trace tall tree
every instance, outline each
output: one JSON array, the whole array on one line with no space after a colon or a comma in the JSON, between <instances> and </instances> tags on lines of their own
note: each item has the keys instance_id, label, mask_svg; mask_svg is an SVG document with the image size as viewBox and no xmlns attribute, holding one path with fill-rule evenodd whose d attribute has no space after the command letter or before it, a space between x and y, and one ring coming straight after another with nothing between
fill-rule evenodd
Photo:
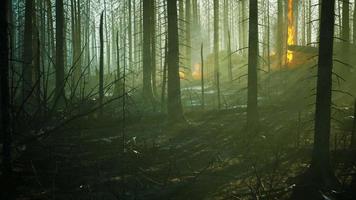
<instances>
[{"instance_id":1,"label":"tall tree","mask_svg":"<svg viewBox=\"0 0 356 200\"><path fill-rule=\"evenodd\" d=\"M258 121L257 98L257 79L258 57L258 7L257 0L250 0L249 19L249 38L248 61L248 90L247 113L247 126L249 130L257 126Z\"/></svg>"},{"instance_id":2,"label":"tall tree","mask_svg":"<svg viewBox=\"0 0 356 200\"><path fill-rule=\"evenodd\" d=\"M284 44L283 40L284 36L283 32L284 22L284 14L283 16L284 8L283 1L278 1L277 4L277 30L276 28L277 33L276 34L277 38L276 47L277 51L278 67L281 68L283 63L284 51Z\"/></svg>"},{"instance_id":3,"label":"tall tree","mask_svg":"<svg viewBox=\"0 0 356 200\"><path fill-rule=\"evenodd\" d=\"M214 0L214 73L215 81L217 92L217 100L218 108L219 110L221 105L220 90L220 78L219 59L219 16L219 0Z\"/></svg>"},{"instance_id":4,"label":"tall tree","mask_svg":"<svg viewBox=\"0 0 356 200\"><path fill-rule=\"evenodd\" d=\"M103 26L104 10L101 14L100 19L99 31L100 43L100 51L99 60L100 58L99 65L99 99L101 114L103 113L103 107L102 109L104 94L104 46Z\"/></svg>"},{"instance_id":5,"label":"tall tree","mask_svg":"<svg viewBox=\"0 0 356 200\"><path fill-rule=\"evenodd\" d=\"M56 72L55 97L55 101L60 103L61 104L65 100L64 85L64 11L63 0L56 0L56 52L56 56L55 60L56 64L55 68Z\"/></svg>"},{"instance_id":6,"label":"tall tree","mask_svg":"<svg viewBox=\"0 0 356 200\"><path fill-rule=\"evenodd\" d=\"M167 0L168 24L168 103L167 107L168 115L171 120L183 120L183 111L181 101L180 81L179 72L179 47L178 28L177 5L177 0Z\"/></svg>"},{"instance_id":7,"label":"tall tree","mask_svg":"<svg viewBox=\"0 0 356 200\"><path fill-rule=\"evenodd\" d=\"M157 96L157 92L156 77L156 19L156 5L155 0L151 0L151 14L152 18L151 27L151 63L152 61L151 67L151 71L152 87L153 95L156 96Z\"/></svg>"},{"instance_id":8,"label":"tall tree","mask_svg":"<svg viewBox=\"0 0 356 200\"><path fill-rule=\"evenodd\" d=\"M10 120L10 94L9 89L10 91L9 84L9 41L10 43L9 36L9 0L3 0L0 4L0 65L0 101L1 105L0 109L1 113L1 128L3 145L2 148L2 167L3 165L2 171L4 176L10 175L12 170L11 159L11 143Z\"/></svg>"},{"instance_id":9,"label":"tall tree","mask_svg":"<svg viewBox=\"0 0 356 200\"><path fill-rule=\"evenodd\" d=\"M314 143L312 156L312 160L310 168L315 181L321 186L329 186L333 181L333 174L330 163L329 145L330 135L331 104L332 90L332 79L333 57L333 46L335 11L335 0L328 1L322 1L321 8L320 34L319 38L320 44L319 48L318 69L316 99Z\"/></svg>"},{"instance_id":10,"label":"tall tree","mask_svg":"<svg viewBox=\"0 0 356 200\"><path fill-rule=\"evenodd\" d=\"M356 44L356 1L354 4L353 20L353 44Z\"/></svg>"},{"instance_id":11,"label":"tall tree","mask_svg":"<svg viewBox=\"0 0 356 200\"><path fill-rule=\"evenodd\" d=\"M341 38L345 41L343 42L349 43L350 41L350 26L349 13L350 15L349 7L350 1L348 0L343 0L342 7L342 31Z\"/></svg>"},{"instance_id":12,"label":"tall tree","mask_svg":"<svg viewBox=\"0 0 356 200\"><path fill-rule=\"evenodd\" d=\"M186 67L190 69L191 65L191 29L192 25L191 8L191 0L186 0L185 6L185 20L186 26L185 30L186 36L185 34L186 44L185 55L186 63Z\"/></svg>"},{"instance_id":13,"label":"tall tree","mask_svg":"<svg viewBox=\"0 0 356 200\"><path fill-rule=\"evenodd\" d=\"M143 61L143 97L146 105L148 102L152 103L153 101L152 82L151 75L152 67L152 63L151 59L152 53L151 45L152 33L151 24L153 19L152 17L152 13L151 9L153 0L144 0L143 3L143 44L142 49L143 55L142 63Z\"/></svg>"},{"instance_id":14,"label":"tall tree","mask_svg":"<svg viewBox=\"0 0 356 200\"><path fill-rule=\"evenodd\" d=\"M32 92L32 87L33 85L32 78L33 64L32 66L33 56L32 50L33 44L33 25L32 21L34 13L34 7L33 0L26 0L25 5L25 21L24 40L23 59L24 63L23 64L23 75L22 73L23 79L23 89L22 93L23 97L22 100L24 101L28 99Z\"/></svg>"},{"instance_id":15,"label":"tall tree","mask_svg":"<svg viewBox=\"0 0 356 200\"><path fill-rule=\"evenodd\" d=\"M73 94L79 94L77 93L78 89L77 86L82 86L81 74L82 72L82 68L81 37L82 39L81 30L81 10L80 1L78 0L71 0L71 15L72 24L71 22L72 28L72 53L73 51L72 59L73 75L72 80L72 84Z\"/></svg>"}]
</instances>

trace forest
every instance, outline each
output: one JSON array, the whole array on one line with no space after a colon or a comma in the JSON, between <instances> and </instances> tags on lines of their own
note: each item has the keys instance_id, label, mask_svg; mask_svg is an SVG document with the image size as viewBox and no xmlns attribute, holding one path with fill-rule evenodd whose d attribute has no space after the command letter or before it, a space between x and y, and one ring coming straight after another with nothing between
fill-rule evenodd
<instances>
[{"instance_id":1,"label":"forest","mask_svg":"<svg viewBox=\"0 0 356 200\"><path fill-rule=\"evenodd\" d=\"M356 0L0 0L0 153L0 200L238 200L356 200Z\"/></svg>"}]
</instances>

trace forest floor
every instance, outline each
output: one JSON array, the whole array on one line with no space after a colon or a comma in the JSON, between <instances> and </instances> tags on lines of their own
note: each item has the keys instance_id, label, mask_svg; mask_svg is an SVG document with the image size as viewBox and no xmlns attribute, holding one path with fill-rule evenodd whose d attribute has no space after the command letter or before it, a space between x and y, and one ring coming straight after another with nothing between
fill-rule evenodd
<instances>
[{"instance_id":1,"label":"forest floor","mask_svg":"<svg viewBox=\"0 0 356 200\"><path fill-rule=\"evenodd\" d=\"M82 119L68 126L68 129L58 132L45 139L28 146L26 151L17 159L15 170L19 176L17 191L19 199L168 199L196 200L203 199L282 199L288 196L294 185L293 178L308 166L310 151L310 145L305 145L296 149L296 144L288 141L295 141L297 123L295 117L290 117L287 110L270 107L261 110L261 124L266 124L257 136L246 132L244 127L246 114L244 110L206 111L194 111L186 114L186 122L173 124L169 123L161 116L153 116L140 119L128 120L125 129L125 153L123 153L123 125L113 120ZM269 117L265 119L265 113L269 113ZM279 122L285 125L278 126Z\"/></svg>"}]
</instances>

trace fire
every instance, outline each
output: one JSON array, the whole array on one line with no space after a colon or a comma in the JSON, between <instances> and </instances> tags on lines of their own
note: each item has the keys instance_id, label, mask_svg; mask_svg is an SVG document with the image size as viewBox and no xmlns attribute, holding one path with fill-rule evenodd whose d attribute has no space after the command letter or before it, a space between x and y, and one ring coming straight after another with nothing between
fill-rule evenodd
<instances>
[{"instance_id":1,"label":"fire","mask_svg":"<svg viewBox=\"0 0 356 200\"><path fill-rule=\"evenodd\" d=\"M288 46L293 45L295 44L295 40L296 40L295 36L295 32L293 10L293 0L288 0L288 27L287 40L287 44ZM288 50L287 51L287 63L291 63L292 62L294 58L294 54L292 51Z\"/></svg>"},{"instance_id":2,"label":"fire","mask_svg":"<svg viewBox=\"0 0 356 200\"><path fill-rule=\"evenodd\" d=\"M193 79L198 80L202 79L201 78L201 64L197 63L198 64L194 64L192 72L192 75Z\"/></svg>"},{"instance_id":3,"label":"fire","mask_svg":"<svg viewBox=\"0 0 356 200\"><path fill-rule=\"evenodd\" d=\"M181 80L184 79L185 79L185 73L183 71L179 71L179 76Z\"/></svg>"}]
</instances>

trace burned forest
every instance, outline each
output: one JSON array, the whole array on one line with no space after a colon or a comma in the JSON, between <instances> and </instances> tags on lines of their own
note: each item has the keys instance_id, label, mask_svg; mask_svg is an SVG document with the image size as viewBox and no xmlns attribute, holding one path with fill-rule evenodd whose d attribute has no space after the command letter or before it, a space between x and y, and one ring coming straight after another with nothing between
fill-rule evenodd
<instances>
[{"instance_id":1,"label":"burned forest","mask_svg":"<svg viewBox=\"0 0 356 200\"><path fill-rule=\"evenodd\" d=\"M356 200L356 0L0 0L0 200L243 200Z\"/></svg>"}]
</instances>

